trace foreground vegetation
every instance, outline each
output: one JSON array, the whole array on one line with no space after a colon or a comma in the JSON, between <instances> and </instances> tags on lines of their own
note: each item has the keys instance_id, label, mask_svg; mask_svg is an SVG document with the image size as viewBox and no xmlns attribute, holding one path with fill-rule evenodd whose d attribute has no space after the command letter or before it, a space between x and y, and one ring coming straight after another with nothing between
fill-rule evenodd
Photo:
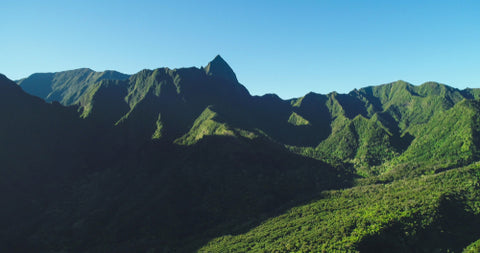
<instances>
[{"instance_id":1,"label":"foreground vegetation","mask_svg":"<svg viewBox=\"0 0 480 253\"><path fill-rule=\"evenodd\" d=\"M305 205L293 208L279 216L268 220L259 226L245 233L237 235L226 235L212 240L199 251L204 252L362 252L459 252L465 247L480 237L480 179L480 163L469 166L413 179L405 179L386 184L378 184L354 187L349 189L323 192L317 200ZM468 248L479 247L474 244Z\"/></svg>"}]
</instances>

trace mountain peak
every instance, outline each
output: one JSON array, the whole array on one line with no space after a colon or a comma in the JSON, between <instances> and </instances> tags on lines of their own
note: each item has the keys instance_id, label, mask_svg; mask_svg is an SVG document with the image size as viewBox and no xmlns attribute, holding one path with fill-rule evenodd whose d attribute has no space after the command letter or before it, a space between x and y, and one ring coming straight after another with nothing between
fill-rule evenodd
<instances>
[{"instance_id":1,"label":"mountain peak","mask_svg":"<svg viewBox=\"0 0 480 253\"><path fill-rule=\"evenodd\" d=\"M205 67L205 71L207 75L220 77L227 80L235 82L239 82L238 81L235 74L231 68L225 60L219 55L218 55Z\"/></svg>"},{"instance_id":2,"label":"mountain peak","mask_svg":"<svg viewBox=\"0 0 480 253\"><path fill-rule=\"evenodd\" d=\"M8 79L6 76L0 73L0 81L3 81Z\"/></svg>"}]
</instances>

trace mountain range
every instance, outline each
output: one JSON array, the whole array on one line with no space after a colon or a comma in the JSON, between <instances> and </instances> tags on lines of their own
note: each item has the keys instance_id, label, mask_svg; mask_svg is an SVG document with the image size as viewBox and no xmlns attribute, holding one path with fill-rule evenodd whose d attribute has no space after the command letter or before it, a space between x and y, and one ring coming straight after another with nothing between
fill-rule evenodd
<instances>
[{"instance_id":1,"label":"mountain range","mask_svg":"<svg viewBox=\"0 0 480 253\"><path fill-rule=\"evenodd\" d=\"M233 69L218 55L206 67L192 68L143 70L132 75L111 71L97 72L87 69L35 74L15 82L0 75L0 112L4 119L0 125L0 199L3 207L0 212L0 251L5 252L304 252L475 252L480 248L480 136L480 89L458 89L431 81L418 86L402 81L356 89L347 94L330 93L325 95L311 92L302 97L284 100L273 94L253 96L239 83Z\"/></svg>"}]
</instances>

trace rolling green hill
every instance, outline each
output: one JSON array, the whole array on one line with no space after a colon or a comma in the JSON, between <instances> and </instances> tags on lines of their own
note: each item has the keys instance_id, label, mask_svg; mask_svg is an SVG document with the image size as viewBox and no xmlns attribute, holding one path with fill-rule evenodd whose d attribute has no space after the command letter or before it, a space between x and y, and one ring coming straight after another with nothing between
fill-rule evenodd
<instances>
[{"instance_id":1,"label":"rolling green hill","mask_svg":"<svg viewBox=\"0 0 480 253\"><path fill-rule=\"evenodd\" d=\"M480 237L479 152L480 111L479 89L459 90L440 83L430 82L417 86L402 81L356 89L347 94L318 94L311 92L302 97L283 100L274 94L253 97L238 80L234 72L221 57L217 55L206 67L144 70L129 76L113 71L97 72L87 69L32 75L15 83L0 75L0 110L3 120L0 127L0 201L4 207L0 213L0 252L377 252L475 252Z\"/></svg>"}]
</instances>

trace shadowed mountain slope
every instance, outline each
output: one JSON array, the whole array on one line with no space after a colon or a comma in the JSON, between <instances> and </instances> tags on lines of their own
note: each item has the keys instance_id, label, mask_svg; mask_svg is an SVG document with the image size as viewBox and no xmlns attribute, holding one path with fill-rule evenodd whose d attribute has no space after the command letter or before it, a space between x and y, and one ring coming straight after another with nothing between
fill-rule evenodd
<instances>
[{"instance_id":1,"label":"shadowed mountain slope","mask_svg":"<svg viewBox=\"0 0 480 253\"><path fill-rule=\"evenodd\" d=\"M90 130L77 116L75 109L64 107L57 103L48 104L39 98L26 94L19 86L0 74L0 112L2 118L0 129L0 200L2 207L0 213L1 234L0 247L4 251L10 244L11 235L28 230L38 222L39 216L51 203L68 194L69 184L78 175L90 170L92 164L97 164L96 157L88 155L91 151L88 144L91 139ZM21 241L27 239L21 237Z\"/></svg>"},{"instance_id":2,"label":"shadowed mountain slope","mask_svg":"<svg viewBox=\"0 0 480 253\"><path fill-rule=\"evenodd\" d=\"M0 219L0 250L11 252L48 251L64 250L78 252L105 250L120 252L147 250L162 244L163 249L173 248L190 251L226 231L241 231L284 209L309 199L312 193L326 189L346 187L352 183L352 174L313 159L308 159L290 152L281 145L270 141L267 137L247 134L227 135L221 129L208 132L199 129L219 124L222 117L209 103L221 105L227 101L241 103L243 96L249 96L245 89L232 83L214 92L195 96L201 89L183 73L174 90L169 90L168 82L156 83L158 76L170 72L174 77L175 71L147 74L144 80L152 80L151 86L143 81L135 82L136 86L129 87L126 81L103 80L91 86L91 101L91 109L82 118L78 116L77 107L64 107L57 103L49 104L36 97L27 94L16 84L2 76L0 81L2 113L11 120L1 124L2 176L0 181L2 208ZM179 119L196 120L181 134L194 133L178 140L179 145L171 142L176 121L172 120L176 107L171 110L170 105L179 105L191 111ZM163 132L156 138L149 133L156 128L148 129L148 138L141 137L143 124L154 114L155 119L173 130ZM193 70L182 70L205 79L205 86L212 88L222 84L215 78ZM172 95L172 91L178 97L166 102L167 106L162 107L162 97ZM164 118L154 113L165 113ZM231 127L224 125L226 132ZM201 131L202 136L197 136L197 131Z\"/></svg>"}]
</instances>

